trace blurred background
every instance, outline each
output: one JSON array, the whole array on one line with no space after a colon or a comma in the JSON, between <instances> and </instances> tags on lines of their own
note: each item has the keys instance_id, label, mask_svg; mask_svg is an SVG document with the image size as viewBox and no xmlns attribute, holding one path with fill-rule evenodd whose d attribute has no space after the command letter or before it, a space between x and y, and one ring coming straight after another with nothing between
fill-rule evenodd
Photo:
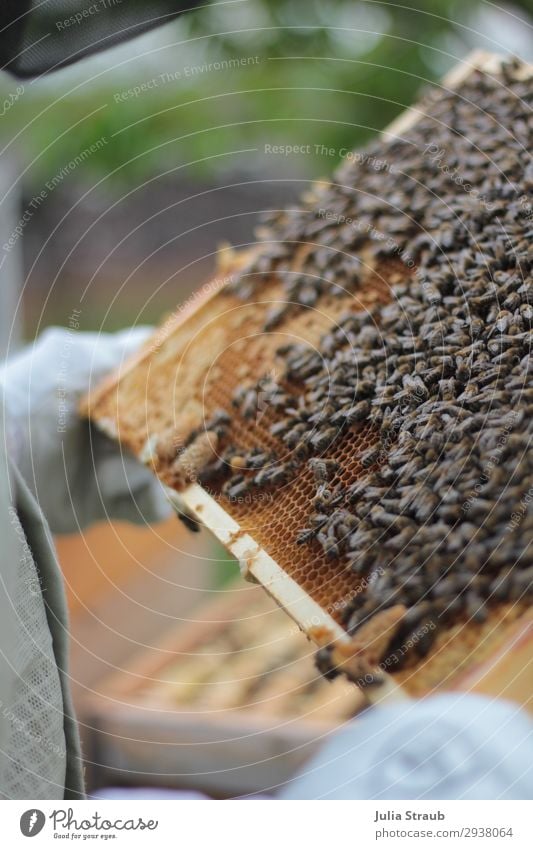
<instances>
[{"instance_id":1,"label":"blurred background","mask_svg":"<svg viewBox=\"0 0 533 849\"><path fill-rule=\"evenodd\" d=\"M308 179L332 173L342 149L362 146L420 93L424 86L437 79L474 47L532 57L531 20L533 1L494 4L480 0L431 0L406 3L342 0L232 0L205 6L143 37L44 78L20 86L6 75L0 75L2 158L11 157L18 174L19 209L31 211L22 237L23 333L30 339L43 324L66 322L72 308L82 299L81 327L118 327L131 322L154 322L171 309L213 269L213 251L222 239L240 243L250 240L258 211L296 198ZM309 145L310 153L285 156L265 153L265 145Z\"/></svg>"},{"instance_id":2,"label":"blurred background","mask_svg":"<svg viewBox=\"0 0 533 849\"><path fill-rule=\"evenodd\" d=\"M0 307L4 322L17 314L12 342L32 339L48 324L66 325L76 308L81 329L111 330L133 324L158 322L213 272L216 250L223 243L249 244L260 212L294 202L312 179L331 174L346 149L362 147L434 81L476 47L533 60L533 0L493 3L482 0L407 0L406 4L365 0L230 0L205 6L152 33L42 79L20 82L0 73L0 244L13 243L2 253ZM96 763L106 759L106 741L94 731L103 720L93 698L102 698L106 687L98 683L119 672L130 680L155 668L145 658L168 657L168 633L190 626L208 596L218 596L239 571L208 538L189 535L174 521L145 531L121 525L100 525L82 536L57 540L67 582L73 623L73 665L76 695L88 748ZM122 750L112 756L126 771L94 782L190 784L186 779L160 779L137 771L135 756ZM275 146L300 146L299 153L272 152ZM167 773L177 772L171 752Z\"/></svg>"}]
</instances>

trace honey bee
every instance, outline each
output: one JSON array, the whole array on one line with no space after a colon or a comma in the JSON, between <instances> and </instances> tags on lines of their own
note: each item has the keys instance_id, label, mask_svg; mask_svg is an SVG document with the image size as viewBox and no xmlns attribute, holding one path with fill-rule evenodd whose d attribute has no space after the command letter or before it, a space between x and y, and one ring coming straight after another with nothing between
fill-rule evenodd
<instances>
[{"instance_id":1,"label":"honey bee","mask_svg":"<svg viewBox=\"0 0 533 849\"><path fill-rule=\"evenodd\" d=\"M339 468L339 464L335 461L324 458L311 458L308 463L309 467L313 473L315 480L317 484L324 484L330 481Z\"/></svg>"}]
</instances>

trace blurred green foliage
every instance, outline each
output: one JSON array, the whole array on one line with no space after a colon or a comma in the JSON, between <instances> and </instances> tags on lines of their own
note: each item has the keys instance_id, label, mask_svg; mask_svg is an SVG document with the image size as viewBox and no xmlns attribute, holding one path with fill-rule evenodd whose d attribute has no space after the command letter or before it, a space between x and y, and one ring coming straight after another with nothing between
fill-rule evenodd
<instances>
[{"instance_id":1,"label":"blurred green foliage","mask_svg":"<svg viewBox=\"0 0 533 849\"><path fill-rule=\"evenodd\" d=\"M208 6L189 14L165 29L161 47L156 45L149 57L140 55L143 39L119 50L116 68L113 61L84 78L79 68L58 72L53 79L25 85L25 92L2 116L2 142L10 141L26 168L26 186L39 187L102 137L107 143L80 164L78 176L135 185L165 171L180 170L189 178L216 179L221 175L241 171L284 176L279 160L264 158L264 144L323 144L337 151L328 161L313 152L290 165L304 177L331 173L340 148L360 146L415 98L425 83L436 80L476 44L493 50L498 47L475 31L480 18L491 5L479 0L407 0L406 4L373 0L247 0L239 3ZM531 9L530 0L514 4L513 13L525 17ZM135 96L122 93L155 79L160 81ZM1 82L5 93L17 87L5 74ZM248 57L248 63L236 68L234 60ZM205 67L220 62L222 69Z\"/></svg>"}]
</instances>

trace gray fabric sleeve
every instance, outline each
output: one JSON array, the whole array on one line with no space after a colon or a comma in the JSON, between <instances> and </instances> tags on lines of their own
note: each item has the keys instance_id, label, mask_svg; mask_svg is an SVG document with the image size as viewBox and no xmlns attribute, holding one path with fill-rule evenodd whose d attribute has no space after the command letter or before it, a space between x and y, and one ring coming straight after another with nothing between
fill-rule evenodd
<instances>
[{"instance_id":1,"label":"gray fabric sleeve","mask_svg":"<svg viewBox=\"0 0 533 849\"><path fill-rule=\"evenodd\" d=\"M52 637L54 655L59 673L62 693L64 721L64 730L67 753L64 799L77 799L84 798L84 785L82 760L78 730L69 687L68 654L68 613L62 577L56 556L51 534L40 509L18 470L12 465L11 470L16 489L16 500L17 512L26 538L33 555L41 585L46 590L43 594L48 624Z\"/></svg>"},{"instance_id":2,"label":"gray fabric sleeve","mask_svg":"<svg viewBox=\"0 0 533 849\"><path fill-rule=\"evenodd\" d=\"M57 69L86 56L142 33L154 27L168 22L181 13L198 5L199 0L0 0L0 67L20 77L32 77Z\"/></svg>"},{"instance_id":3,"label":"gray fabric sleeve","mask_svg":"<svg viewBox=\"0 0 533 849\"><path fill-rule=\"evenodd\" d=\"M16 574L20 547L12 517L13 513L12 498L12 485L6 453L6 439L4 431L4 413L2 393L0 389L0 537L2 544L2 551L0 557L0 790L3 784L3 776L2 755L6 748L10 730L6 708L10 705L13 687L12 658L15 644L16 626L16 618L12 600L15 592Z\"/></svg>"}]
</instances>

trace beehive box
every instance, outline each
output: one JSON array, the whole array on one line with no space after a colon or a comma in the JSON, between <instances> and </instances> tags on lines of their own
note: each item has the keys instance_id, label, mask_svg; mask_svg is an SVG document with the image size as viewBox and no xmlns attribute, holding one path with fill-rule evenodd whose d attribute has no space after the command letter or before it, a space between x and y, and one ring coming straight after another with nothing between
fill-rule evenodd
<instances>
[{"instance_id":1,"label":"beehive box","mask_svg":"<svg viewBox=\"0 0 533 849\"><path fill-rule=\"evenodd\" d=\"M512 462L512 475L529 472L523 426L529 419L530 270L527 141L531 139L531 67L502 67L498 57L476 54L384 132L380 144L346 163L333 181L316 184L299 209L279 214L250 251L223 255L219 273L156 333L148 347L123 371L93 392L86 410L98 425L146 462L151 463L174 497L179 489L182 502L240 561L246 574L260 582L318 645L342 645L368 668L383 656L409 606L421 607L405 598L410 575L421 572L429 587L420 591L436 610L449 571L461 572L464 559L467 584L455 593L460 610L434 633L421 618L416 652L407 630L384 668L413 695L448 685L473 664L491 657L530 606L526 591L531 591L527 568L516 584L513 545L519 536L506 532L505 542L514 561L477 572L476 557L506 558L495 538L473 517L483 508L491 519L474 479L461 504L425 486L426 504L417 504L408 521L422 531L443 529L439 543L446 547L456 521L460 524L456 556L448 545L448 561L437 563L436 581L422 567L432 560L419 545L420 562L411 567L392 528L404 528L410 505L397 515L380 503L379 487L367 481L382 476L409 439L403 404L408 411L424 404L432 386L406 365L419 351L440 361L436 412L426 456L434 455L433 480L444 467L438 451L445 444L450 457L456 432L473 441L462 414L475 415L476 394L487 382L478 353L498 359L497 368L511 356L526 371L519 401L521 430L513 443L521 454ZM376 492L370 519L367 512L355 518L369 536L388 522L387 537L363 552L377 567L357 572L358 550L350 552L353 563L332 554L325 534L312 533L300 546L302 529L309 529L310 506L317 496L317 479L305 460L309 446L282 440L277 431L285 396L291 396L291 416L302 424L312 412L320 441L330 416L347 416L324 447L328 460L337 464L333 488L344 494L360 486L355 512ZM313 379L313 350L330 362L326 351L340 336L355 348L343 365L375 372L372 363L393 355L391 340L405 352L395 373L379 365L387 379L376 396L377 378L355 376L352 382L356 395L346 411L335 408L317 387L314 403L305 377L293 383L288 363L301 360ZM219 458L237 474L243 454L254 460L258 452L276 457L274 467L281 480L269 487L247 486L251 474L229 486L209 475L209 462ZM423 336L418 349L407 336L422 291L428 310L439 311L447 347ZM359 629L358 609L383 584L385 596L402 583L403 603L379 609L379 598ZM484 453L477 479L505 474L505 464ZM468 334L454 312L463 286L469 299ZM493 316L495 337L476 341L482 311ZM380 337L367 357L361 338L373 336L366 316L380 323ZM510 366L493 391L495 406L514 378ZM520 488L498 490L497 511L512 497L522 504ZM385 407L395 405L399 431L389 425L385 436ZM525 501L517 532L523 536L531 522ZM526 292L513 289L513 272L524 275ZM220 409L231 419L219 444ZM516 246L508 233L501 244L498 228L517 229ZM405 310L406 339L398 332L398 310ZM389 545L403 574L386 564ZM469 535L490 541L469 547ZM357 211L356 219L345 214L353 202ZM513 329L512 308L522 310ZM282 466L299 467L285 478ZM467 465L462 469L464 479L473 476ZM381 675L391 692L391 675ZM451 166L459 155L462 172ZM458 385L463 393L454 405Z\"/></svg>"},{"instance_id":2,"label":"beehive box","mask_svg":"<svg viewBox=\"0 0 533 849\"><path fill-rule=\"evenodd\" d=\"M351 717L364 703L359 693L343 679L328 684L314 668L311 645L285 615L260 589L240 582L233 588L219 592L220 597L200 608L189 622L173 626L155 648L141 652L121 671L97 685L98 694L85 702L82 716L93 729L88 759L98 765L92 783L135 783L183 787L222 796L267 792L289 779L327 736Z\"/></svg>"}]
</instances>

